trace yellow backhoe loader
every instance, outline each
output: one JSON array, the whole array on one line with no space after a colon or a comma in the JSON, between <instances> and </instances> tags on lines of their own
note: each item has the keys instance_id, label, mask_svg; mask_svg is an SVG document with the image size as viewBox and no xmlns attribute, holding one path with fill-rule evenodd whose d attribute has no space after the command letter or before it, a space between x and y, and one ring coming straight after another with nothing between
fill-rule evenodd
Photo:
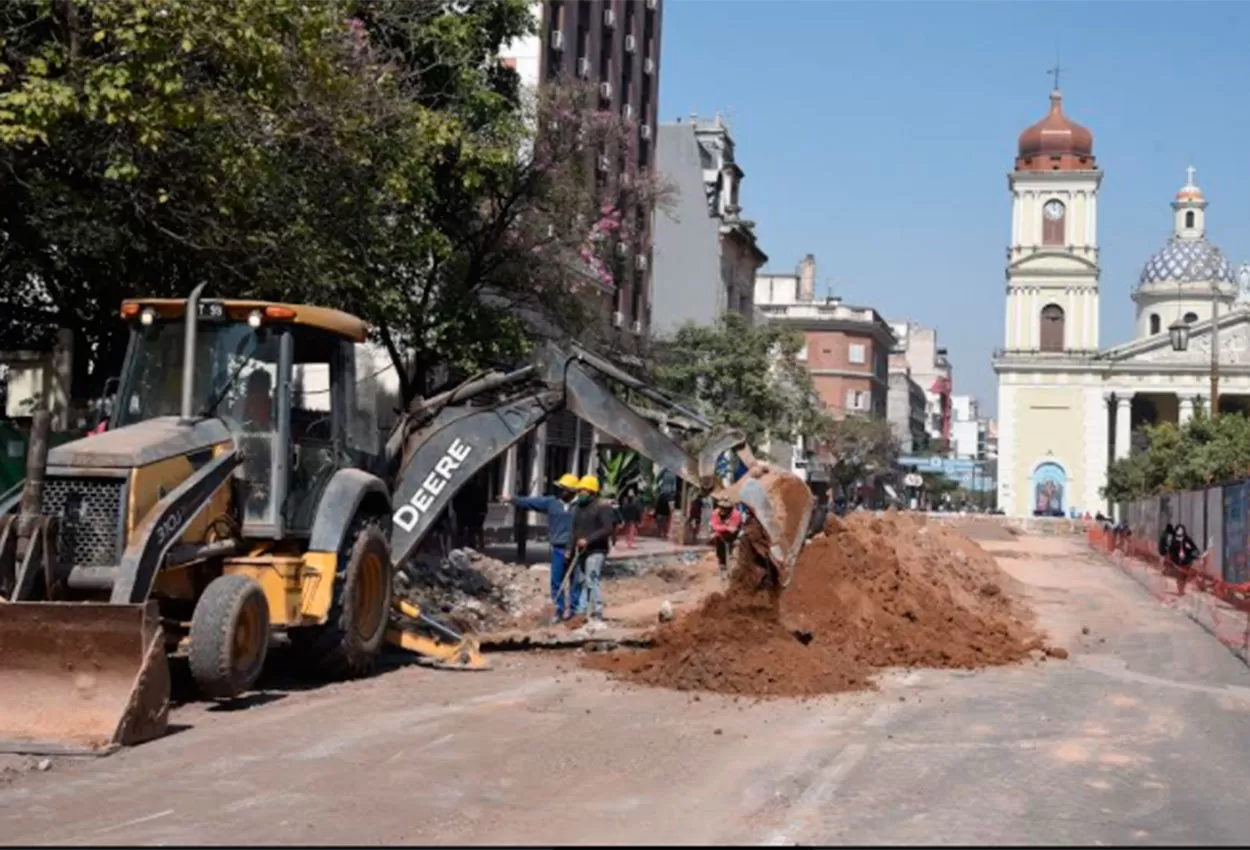
<instances>
[{"instance_id":1,"label":"yellow backhoe loader","mask_svg":"<svg viewBox=\"0 0 1250 850\"><path fill-rule=\"evenodd\" d=\"M384 441L369 383L358 378L356 354L368 331L362 320L332 309L252 301L203 299L200 286L187 300L134 300L121 305L132 335L107 431L48 450L46 414L37 415L25 481L0 498L0 752L101 754L165 734L170 691L167 654L184 654L197 687L207 698L228 699L252 688L263 669L272 638L282 632L305 667L318 676L341 678L364 674L388 641L444 666L467 670L485 666L475 643L393 596L393 570L412 555L465 481L555 412L565 408L705 490L713 489L716 458L735 450L753 470L728 493L748 506L771 546L767 555L780 577L790 575L812 507L781 492L793 479L756 464L740 434L719 433L695 459L604 386L614 382L703 421L590 351L544 347L529 365L507 374L487 373L441 395L415 401Z\"/></svg>"}]
</instances>

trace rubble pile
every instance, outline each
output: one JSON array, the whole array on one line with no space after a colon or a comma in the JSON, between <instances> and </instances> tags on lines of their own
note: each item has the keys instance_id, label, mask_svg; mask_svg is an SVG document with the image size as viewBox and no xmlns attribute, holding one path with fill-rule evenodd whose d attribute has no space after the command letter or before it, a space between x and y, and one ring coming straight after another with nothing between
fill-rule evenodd
<instances>
[{"instance_id":1,"label":"rubble pile","mask_svg":"<svg viewBox=\"0 0 1250 850\"><path fill-rule=\"evenodd\" d=\"M420 556L396 573L396 591L428 613L466 632L480 634L513 627L518 621L533 617L547 601L549 572L497 560L471 549L458 549L450 552L446 559L430 556Z\"/></svg>"},{"instance_id":2,"label":"rubble pile","mask_svg":"<svg viewBox=\"0 0 1250 850\"><path fill-rule=\"evenodd\" d=\"M806 696L871 687L872 674L884 667L980 667L1018 662L1046 649L1035 630L1031 613L1012 595L1016 585L979 546L951 528L925 522L924 516L891 512L881 516L860 513L844 521L831 516L823 533L809 542L801 554L791 585L779 594L760 585L761 573L744 546L728 591L709 596L697 610L657 629L654 646L646 651L587 657L585 664L631 681L683 690L700 690L756 696Z\"/></svg>"}]
</instances>

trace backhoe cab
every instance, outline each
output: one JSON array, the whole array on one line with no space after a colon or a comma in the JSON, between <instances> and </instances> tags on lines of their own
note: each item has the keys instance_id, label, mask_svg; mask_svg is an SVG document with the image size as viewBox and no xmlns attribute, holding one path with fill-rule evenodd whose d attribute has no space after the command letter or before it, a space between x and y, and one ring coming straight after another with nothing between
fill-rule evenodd
<instances>
[{"instance_id":1,"label":"backhoe cab","mask_svg":"<svg viewBox=\"0 0 1250 850\"><path fill-rule=\"evenodd\" d=\"M47 450L31 450L25 484L0 499L0 592L10 603L0 606L0 736L7 751L97 751L163 734L169 693L165 651L185 653L198 688L208 697L229 698L253 686L263 667L272 630L285 630L301 660L320 675L347 676L365 671L381 648L391 616L390 491L376 474L382 454L374 399L361 397L370 382L357 382L354 344L365 341L365 323L344 313L321 308L232 300L201 301L196 292L191 299L128 301L121 307L132 333L108 431Z\"/></svg>"}]
</instances>

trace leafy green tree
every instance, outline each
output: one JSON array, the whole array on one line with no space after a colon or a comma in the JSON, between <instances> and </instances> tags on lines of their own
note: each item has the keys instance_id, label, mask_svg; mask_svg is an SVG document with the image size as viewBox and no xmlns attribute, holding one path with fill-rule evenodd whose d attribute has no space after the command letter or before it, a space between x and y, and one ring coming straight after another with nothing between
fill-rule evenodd
<instances>
[{"instance_id":1,"label":"leafy green tree","mask_svg":"<svg viewBox=\"0 0 1250 850\"><path fill-rule=\"evenodd\" d=\"M425 392L439 366L469 372L519 357L537 325L553 336L581 333L615 287L616 242L626 241L650 201L652 181L595 183L593 154L628 156L632 127L599 114L576 85L526 101L515 73L497 59L500 45L533 31L534 23L524 0L478 0L461 8L436 0L11 0L0 7L0 232L0 345L22 344L57 327L71 328L79 342L75 391L89 394L118 369L126 342L116 318L120 299L137 296L182 296L207 281L210 294L315 303L349 310L370 321L400 370L405 401Z\"/></svg>"},{"instance_id":2,"label":"leafy green tree","mask_svg":"<svg viewBox=\"0 0 1250 850\"><path fill-rule=\"evenodd\" d=\"M797 436L815 436L828 420L815 393L810 375L797 356L805 343L802 335L777 323L762 323L750 326L740 313L728 311L711 327L689 323L679 328L672 339L653 346L654 379L662 387L679 396L693 400L700 413L712 421L742 430L755 445L768 436L790 443Z\"/></svg>"},{"instance_id":3,"label":"leafy green tree","mask_svg":"<svg viewBox=\"0 0 1250 850\"><path fill-rule=\"evenodd\" d=\"M833 458L832 475L844 490L874 472L891 468L898 458L899 446L888 421L860 415L850 415L845 418L828 422L820 438L822 448Z\"/></svg>"},{"instance_id":4,"label":"leafy green tree","mask_svg":"<svg viewBox=\"0 0 1250 850\"><path fill-rule=\"evenodd\" d=\"M1130 501L1162 492L1198 489L1213 484L1244 478L1250 475L1250 422L1244 414L1231 412L1211 418L1200 411L1185 425L1170 423L1145 427L1140 430L1145 445L1144 449L1112 464L1102 495L1114 502Z\"/></svg>"}]
</instances>

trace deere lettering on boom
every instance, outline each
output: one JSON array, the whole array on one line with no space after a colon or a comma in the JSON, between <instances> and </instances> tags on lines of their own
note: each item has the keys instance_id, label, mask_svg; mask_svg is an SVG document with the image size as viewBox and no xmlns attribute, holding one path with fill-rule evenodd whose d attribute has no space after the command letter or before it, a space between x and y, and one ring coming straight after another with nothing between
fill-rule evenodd
<instances>
[{"instance_id":1,"label":"deere lettering on boom","mask_svg":"<svg viewBox=\"0 0 1250 850\"><path fill-rule=\"evenodd\" d=\"M263 670L271 640L280 631L310 674L338 679L366 674L386 642L413 651L442 666L471 670L485 665L474 642L393 596L393 569L414 553L463 482L554 413L564 408L706 491L715 487L715 460L727 451L737 452L751 471L722 494L747 505L767 544L759 554L781 586L788 583L811 511L811 495L800 481L756 463L740 434L720 432L695 459L607 388L609 381L624 385L655 403L694 416L616 366L582 349L546 346L522 369L478 377L445 393L413 402L383 441L373 400L357 390L356 353L368 334L364 321L343 312L312 306L201 298L202 286L187 299L127 300L120 309L132 335L107 431L48 449L48 414L36 414L24 482L0 497L0 753L104 753L165 734L170 693L169 654L185 655L195 684L207 698L228 699L251 688ZM328 374L329 409L307 410L296 387L309 368Z\"/></svg>"}]
</instances>

